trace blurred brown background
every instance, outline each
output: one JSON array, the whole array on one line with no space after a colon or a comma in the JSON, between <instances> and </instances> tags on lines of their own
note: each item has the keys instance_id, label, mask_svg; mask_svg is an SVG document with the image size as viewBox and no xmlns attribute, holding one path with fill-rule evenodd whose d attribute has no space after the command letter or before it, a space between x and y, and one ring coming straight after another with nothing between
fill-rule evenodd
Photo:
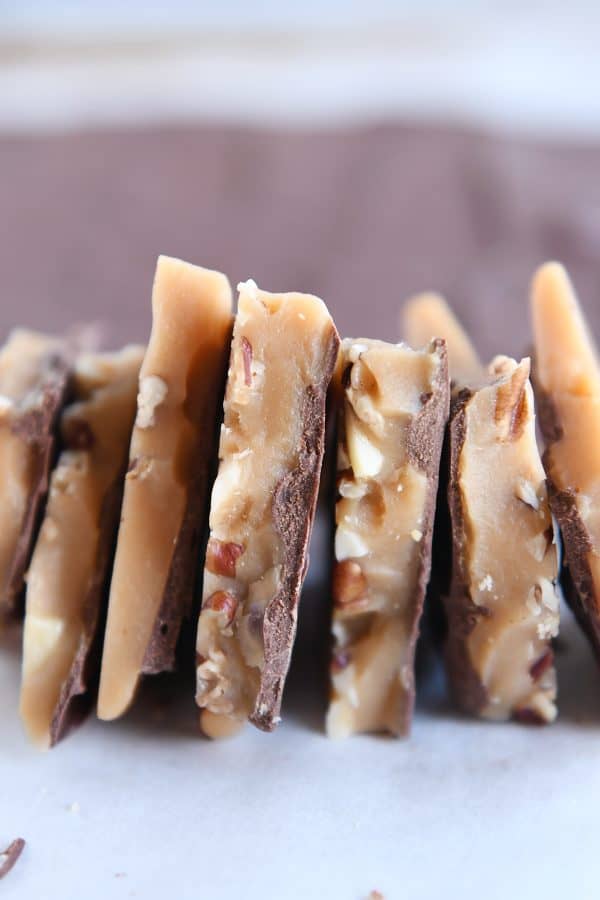
<instances>
[{"instance_id":1,"label":"blurred brown background","mask_svg":"<svg viewBox=\"0 0 600 900\"><path fill-rule=\"evenodd\" d=\"M473 130L404 124L319 131L181 126L0 138L0 193L4 235L0 248L3 294L0 306L0 331L22 324L59 332L85 316L107 323L110 344L147 337L150 321L150 290L156 255L164 252L225 271L234 283L251 276L267 289L296 289L318 293L328 302L342 333L397 339L397 312L403 297L430 287L445 292L477 339L483 354L523 352L528 343L527 290L534 267L547 257L557 257L569 266L596 331L600 332L600 154L594 142L582 146L488 137Z\"/></svg>"}]
</instances>

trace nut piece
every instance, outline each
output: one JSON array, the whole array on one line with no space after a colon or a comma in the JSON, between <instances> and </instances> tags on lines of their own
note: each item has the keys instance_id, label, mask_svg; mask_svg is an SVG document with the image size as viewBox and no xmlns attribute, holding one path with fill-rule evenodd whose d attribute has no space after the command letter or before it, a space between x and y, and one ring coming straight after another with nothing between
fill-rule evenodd
<instances>
[{"instance_id":1,"label":"nut piece","mask_svg":"<svg viewBox=\"0 0 600 900\"><path fill-rule=\"evenodd\" d=\"M348 416L346 428L347 447L350 461L354 474L358 478L375 478L381 470L383 462L383 455L366 436L353 417Z\"/></svg>"},{"instance_id":2,"label":"nut piece","mask_svg":"<svg viewBox=\"0 0 600 900\"><path fill-rule=\"evenodd\" d=\"M213 574L234 578L236 575L236 565L237 561L244 551L244 547L239 544L231 542L224 542L214 538L209 539L207 547L205 567Z\"/></svg>"},{"instance_id":3,"label":"nut piece","mask_svg":"<svg viewBox=\"0 0 600 900\"><path fill-rule=\"evenodd\" d=\"M337 527L335 537L335 557L340 562L352 557L361 557L366 556L369 552L369 547L356 532L352 531L341 525Z\"/></svg>"},{"instance_id":4,"label":"nut piece","mask_svg":"<svg viewBox=\"0 0 600 900\"><path fill-rule=\"evenodd\" d=\"M251 386L252 382L252 362L253 356L252 345L244 335L241 341L243 359L244 373L244 379L246 386Z\"/></svg>"},{"instance_id":5,"label":"nut piece","mask_svg":"<svg viewBox=\"0 0 600 900\"><path fill-rule=\"evenodd\" d=\"M168 391L167 386L163 379L155 375L150 375L141 379L140 384L140 388L137 400L138 406L136 421L136 426L143 429L151 427L156 424L155 412L157 408L166 398Z\"/></svg>"},{"instance_id":6,"label":"nut piece","mask_svg":"<svg viewBox=\"0 0 600 900\"><path fill-rule=\"evenodd\" d=\"M333 578L332 589L334 602L336 605L344 607L358 602L366 598L367 582L359 564L351 560L346 560L335 564Z\"/></svg>"},{"instance_id":7,"label":"nut piece","mask_svg":"<svg viewBox=\"0 0 600 900\"><path fill-rule=\"evenodd\" d=\"M17 838L3 851L0 854L0 879L4 878L14 866L19 858L25 846L25 841L21 838Z\"/></svg>"},{"instance_id":8,"label":"nut piece","mask_svg":"<svg viewBox=\"0 0 600 900\"><path fill-rule=\"evenodd\" d=\"M237 598L230 592L219 590L208 597L204 603L204 608L223 614L224 621L224 625L227 626L233 622L238 606Z\"/></svg>"},{"instance_id":9,"label":"nut piece","mask_svg":"<svg viewBox=\"0 0 600 900\"><path fill-rule=\"evenodd\" d=\"M206 737L216 740L224 739L235 736L244 728L245 721L225 715L221 715L213 712L206 708L200 711L199 716L199 725L201 730Z\"/></svg>"}]
</instances>

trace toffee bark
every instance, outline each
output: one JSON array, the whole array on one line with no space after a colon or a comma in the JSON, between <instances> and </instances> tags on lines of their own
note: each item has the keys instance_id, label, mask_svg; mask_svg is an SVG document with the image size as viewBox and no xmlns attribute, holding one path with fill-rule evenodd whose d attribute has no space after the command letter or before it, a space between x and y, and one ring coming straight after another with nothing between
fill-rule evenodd
<instances>
[{"instance_id":1,"label":"toffee bark","mask_svg":"<svg viewBox=\"0 0 600 900\"><path fill-rule=\"evenodd\" d=\"M431 547L440 458L449 407L448 365L444 341L436 340L423 350L415 351L406 346L362 339L342 342L340 389L343 393L338 426L338 486L333 584L333 649L331 663L331 698L327 718L327 732L330 737L344 737L356 732L387 731L400 736L409 731L414 701L414 654L431 562Z\"/></svg>"},{"instance_id":2,"label":"toffee bark","mask_svg":"<svg viewBox=\"0 0 600 900\"><path fill-rule=\"evenodd\" d=\"M48 503L28 573L23 648L23 668L20 709L24 725L31 739L43 749L54 745L89 707L99 671L100 631L104 624L107 581L118 523L123 481L136 406L136 393L143 348L131 346L116 354L83 354L76 363L73 375L72 403L64 410L60 423L61 453L51 477Z\"/></svg>"},{"instance_id":3,"label":"toffee bark","mask_svg":"<svg viewBox=\"0 0 600 900\"><path fill-rule=\"evenodd\" d=\"M215 419L225 373L232 324L230 284L224 275L167 257L159 257L152 296L153 323L151 336L141 369L136 418L132 436L110 596L99 693L98 714L101 719L113 719L124 713L132 702L141 676L174 669L176 660L176 649L183 621L191 615L209 476L215 443Z\"/></svg>"},{"instance_id":4,"label":"toffee bark","mask_svg":"<svg viewBox=\"0 0 600 900\"><path fill-rule=\"evenodd\" d=\"M67 394L71 354L66 344L60 340L27 330L14 330L0 352L0 621L18 616L22 613L24 580L47 494L49 473L54 457L57 421Z\"/></svg>"},{"instance_id":5,"label":"toffee bark","mask_svg":"<svg viewBox=\"0 0 600 900\"><path fill-rule=\"evenodd\" d=\"M600 662L600 365L596 349L566 271L559 263L547 263L539 269L533 280L531 300L535 347L534 385L538 401L540 424L546 446L543 460L547 474L551 507L562 533L564 550L566 597Z\"/></svg>"},{"instance_id":6,"label":"toffee bark","mask_svg":"<svg viewBox=\"0 0 600 900\"><path fill-rule=\"evenodd\" d=\"M498 356L486 370L479 363L474 349L447 305L438 298L425 297L414 300L404 323L410 337L434 326L447 339L453 385L446 473L452 548L448 595L443 598L447 617L446 661L450 684L459 704L467 711L491 719L513 718L527 722L550 722L555 718L556 681L551 640L559 628L559 596L557 590L557 554L544 474L535 437L535 418L529 359L520 361Z\"/></svg>"},{"instance_id":7,"label":"toffee bark","mask_svg":"<svg viewBox=\"0 0 600 900\"><path fill-rule=\"evenodd\" d=\"M224 422L221 433L219 470L212 494L209 538L204 575L203 602L197 633L197 703L202 708L201 725L206 734L215 738L234 732L248 719L263 730L272 730L279 719L282 694L296 630L297 608L307 562L307 548L315 509L324 445L325 401L339 346L337 331L323 302L314 296L299 294L272 294L260 290L251 281L241 285L224 406Z\"/></svg>"}]
</instances>

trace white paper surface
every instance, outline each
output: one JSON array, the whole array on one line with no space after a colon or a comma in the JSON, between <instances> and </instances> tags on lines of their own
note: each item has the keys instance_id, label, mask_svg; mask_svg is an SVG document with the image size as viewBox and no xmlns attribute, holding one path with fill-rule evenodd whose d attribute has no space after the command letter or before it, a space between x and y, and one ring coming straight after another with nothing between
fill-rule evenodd
<instances>
[{"instance_id":1,"label":"white paper surface","mask_svg":"<svg viewBox=\"0 0 600 900\"><path fill-rule=\"evenodd\" d=\"M283 724L270 736L249 727L239 738L218 744L197 737L191 685L174 678L149 684L128 718L108 725L91 719L54 750L42 755L26 743L17 714L20 654L17 632L0 635L0 850L19 835L28 841L20 861L0 885L0 897L28 900L105 900L109 898L244 900L364 900L376 888L389 900L482 900L592 898L600 897L600 676L591 654L567 613L558 660L561 694L561 718L547 729L475 722L458 716L446 700L439 672L422 677L420 703L410 741L364 736L337 743L324 738L315 634L309 607L320 587L313 579L308 594L300 645L286 695Z\"/></svg>"}]
</instances>

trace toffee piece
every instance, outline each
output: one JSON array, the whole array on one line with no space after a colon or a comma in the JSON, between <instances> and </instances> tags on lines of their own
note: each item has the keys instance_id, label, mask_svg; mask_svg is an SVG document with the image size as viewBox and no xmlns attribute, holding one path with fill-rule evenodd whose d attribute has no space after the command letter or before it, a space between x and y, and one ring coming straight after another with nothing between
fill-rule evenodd
<instances>
[{"instance_id":1,"label":"toffee piece","mask_svg":"<svg viewBox=\"0 0 600 900\"><path fill-rule=\"evenodd\" d=\"M268 732L278 723L283 689L296 630L297 608L307 562L307 548L313 520L324 447L325 406L327 390L335 365L339 343L335 326L321 299L300 293L274 294L261 291L252 281L241 285L224 406L224 422L221 433L219 470L212 493L209 538L205 566L202 610L199 618L197 640L197 704L202 707L201 726L209 737L225 737L248 720Z\"/></svg>"},{"instance_id":2,"label":"toffee piece","mask_svg":"<svg viewBox=\"0 0 600 900\"><path fill-rule=\"evenodd\" d=\"M331 696L326 725L329 737L344 737L356 732L387 731L399 736L408 733L414 702L414 654L431 562L431 547L440 458L450 401L447 357L443 340L436 340L421 351L376 340L345 340L342 345L340 390L343 394L338 424L338 464L332 630L334 641L331 663Z\"/></svg>"},{"instance_id":3,"label":"toffee piece","mask_svg":"<svg viewBox=\"0 0 600 900\"><path fill-rule=\"evenodd\" d=\"M100 630L104 623L107 582L118 523L122 489L135 410L139 370L144 352L142 347L128 347L115 354L84 354L76 360L73 375L72 402L64 409L60 424L61 454L51 476L48 504L28 572L23 647L23 667L20 708L24 725L31 739L43 749L53 746L88 708L92 700L89 691L96 684L99 671Z\"/></svg>"},{"instance_id":4,"label":"toffee piece","mask_svg":"<svg viewBox=\"0 0 600 900\"><path fill-rule=\"evenodd\" d=\"M595 346L567 273L560 264L551 261L540 268L533 279L531 301L535 347L534 370L534 386L538 400L539 420L546 447L543 459L549 485L550 505L563 535L566 597L600 661L600 364Z\"/></svg>"},{"instance_id":5,"label":"toffee piece","mask_svg":"<svg viewBox=\"0 0 600 900\"><path fill-rule=\"evenodd\" d=\"M110 595L97 711L101 719L113 719L123 714L132 702L141 676L174 669L176 661L176 649L183 621L191 616L205 503L215 442L215 421L224 378L232 325L230 284L224 275L171 258L159 257L152 294L153 323L151 336L140 372L139 389Z\"/></svg>"},{"instance_id":6,"label":"toffee piece","mask_svg":"<svg viewBox=\"0 0 600 900\"><path fill-rule=\"evenodd\" d=\"M24 581L47 493L49 472L54 458L57 421L67 394L71 355L66 342L31 331L20 329L13 331L0 353L0 620L13 618L22 614Z\"/></svg>"},{"instance_id":7,"label":"toffee piece","mask_svg":"<svg viewBox=\"0 0 600 900\"><path fill-rule=\"evenodd\" d=\"M536 441L533 394L529 379L530 361L498 356L486 370L478 363L474 349L447 305L439 302L434 317L438 319L438 333L447 338L449 358L455 361L449 431L449 452L445 474L451 525L452 556L448 595L444 598L448 627L446 654L448 675L454 695L465 710L489 719L516 719L529 722L550 722L555 718L556 681L551 640L558 632L557 554L543 468ZM405 320L409 338L423 327L432 328L432 303L418 298L410 306L410 317ZM427 326L418 325L420 303L425 305Z\"/></svg>"}]
</instances>

